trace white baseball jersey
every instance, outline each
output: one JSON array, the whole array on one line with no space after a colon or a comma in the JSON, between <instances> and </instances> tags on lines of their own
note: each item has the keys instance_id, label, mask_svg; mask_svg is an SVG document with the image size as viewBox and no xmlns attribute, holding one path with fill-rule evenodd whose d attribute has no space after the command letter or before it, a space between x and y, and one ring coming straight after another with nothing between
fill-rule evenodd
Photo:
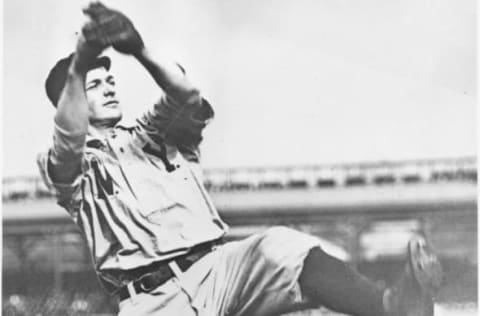
<instances>
[{"instance_id":1,"label":"white baseball jersey","mask_svg":"<svg viewBox=\"0 0 480 316\"><path fill-rule=\"evenodd\" d=\"M64 160L69 150L81 139L76 135L70 135L57 126L55 128L53 145L48 152L39 155L38 161L44 180L56 193L58 203L66 209L84 233L99 277L106 290L112 293L133 279L128 270L187 253L192 246L220 238L226 234L228 227L220 218L203 185L199 165L198 146L202 139L201 132L213 115L212 107L196 92L180 104L165 95L152 110L137 121L137 125L130 128L116 126L105 139L88 137L82 161L82 172L72 184L53 183L48 173L48 163Z\"/></svg>"}]
</instances>

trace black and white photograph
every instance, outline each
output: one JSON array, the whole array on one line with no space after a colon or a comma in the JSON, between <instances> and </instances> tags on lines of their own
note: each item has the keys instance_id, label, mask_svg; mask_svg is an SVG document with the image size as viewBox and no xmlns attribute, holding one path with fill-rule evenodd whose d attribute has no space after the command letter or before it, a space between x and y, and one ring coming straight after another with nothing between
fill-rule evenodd
<instances>
[{"instance_id":1,"label":"black and white photograph","mask_svg":"<svg viewBox=\"0 0 480 316\"><path fill-rule=\"evenodd\" d=\"M399 316L472 316L478 314L477 123L477 2L473 0L136 0L3 0L2 211L2 315L9 316Z\"/></svg>"}]
</instances>

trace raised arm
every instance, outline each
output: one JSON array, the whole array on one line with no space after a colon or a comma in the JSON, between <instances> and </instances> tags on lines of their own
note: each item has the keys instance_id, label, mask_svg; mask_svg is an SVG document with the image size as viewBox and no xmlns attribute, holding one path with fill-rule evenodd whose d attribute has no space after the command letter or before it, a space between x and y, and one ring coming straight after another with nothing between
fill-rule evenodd
<instances>
[{"instance_id":1,"label":"raised arm","mask_svg":"<svg viewBox=\"0 0 480 316\"><path fill-rule=\"evenodd\" d=\"M188 82L186 77L180 68L174 63L162 59L157 56L154 59L145 47L142 37L134 26L130 19L121 12L107 7L99 2L93 2L83 12L90 18L93 23L91 28L87 27L85 31L86 37L89 42L97 42L104 45L112 45L114 49L121 53L134 56L146 69L151 75L156 82L167 94L178 102L182 102L192 94L197 92L192 85Z\"/></svg>"},{"instance_id":2,"label":"raised arm","mask_svg":"<svg viewBox=\"0 0 480 316\"><path fill-rule=\"evenodd\" d=\"M88 68L88 64L93 60L101 53L102 49L98 47L94 47L87 43L83 35L80 35L77 44L76 50L71 57L60 62L69 63L66 67L68 67L63 88L56 104L57 108L55 119L54 144L49 156L48 165L48 172L52 180L57 183L70 184L81 173L81 162L85 145L86 136L88 131L88 119L89 111L85 91L85 79ZM61 73L51 80L59 81L54 84L61 85L63 82Z\"/></svg>"},{"instance_id":3,"label":"raised arm","mask_svg":"<svg viewBox=\"0 0 480 316\"><path fill-rule=\"evenodd\" d=\"M189 81L180 67L175 63L160 56L153 57L147 49L144 47L134 54L134 57L142 64L162 90L170 97L174 99L177 103L181 104L187 101L193 97L199 97L199 92Z\"/></svg>"},{"instance_id":4,"label":"raised arm","mask_svg":"<svg viewBox=\"0 0 480 316\"><path fill-rule=\"evenodd\" d=\"M213 115L213 111L208 103L201 97L199 92L188 80L182 68L177 64L157 56L154 58L146 48L140 35L129 18L119 11L108 8L97 2L92 4L84 11L97 25L97 30L87 33L87 39L111 44L118 52L133 56L143 65L161 89L165 92L165 96L154 106L153 110L147 113L139 122L153 141L161 145L165 142L176 146L193 160L198 160L198 155L190 153L198 152L197 148L202 138L201 133L207 122Z\"/></svg>"},{"instance_id":5,"label":"raised arm","mask_svg":"<svg viewBox=\"0 0 480 316\"><path fill-rule=\"evenodd\" d=\"M199 162L200 158L199 145L202 140L202 132L210 119L213 118L213 110L208 102L202 98L198 89L190 83L182 68L177 64L167 60L157 57L153 58L147 50L144 48L134 55L150 74L165 94L153 108L151 111L147 112L139 122L144 127L151 139L160 144L164 142L176 146L187 160L195 162Z\"/></svg>"}]
</instances>

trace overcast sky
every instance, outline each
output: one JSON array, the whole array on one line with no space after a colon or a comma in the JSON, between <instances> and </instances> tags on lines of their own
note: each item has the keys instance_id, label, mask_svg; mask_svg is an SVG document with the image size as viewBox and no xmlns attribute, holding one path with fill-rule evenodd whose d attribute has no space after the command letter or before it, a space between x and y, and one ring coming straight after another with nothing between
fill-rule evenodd
<instances>
[{"instance_id":1,"label":"overcast sky","mask_svg":"<svg viewBox=\"0 0 480 316\"><path fill-rule=\"evenodd\" d=\"M468 156L476 154L476 13L476 0L164 0L104 1L130 16L152 51L179 61L215 108L216 118L206 131L203 147L203 162L206 167L287 165ZM3 157L3 176L36 175L35 155L50 146L54 111L44 93L44 80L51 66L75 47L76 35L84 20L81 11L88 1L35 0L4 0ZM126 113L125 122L130 123L154 102L160 93L144 70L130 57L107 51L113 59L112 71L117 77L118 93Z\"/></svg>"}]
</instances>

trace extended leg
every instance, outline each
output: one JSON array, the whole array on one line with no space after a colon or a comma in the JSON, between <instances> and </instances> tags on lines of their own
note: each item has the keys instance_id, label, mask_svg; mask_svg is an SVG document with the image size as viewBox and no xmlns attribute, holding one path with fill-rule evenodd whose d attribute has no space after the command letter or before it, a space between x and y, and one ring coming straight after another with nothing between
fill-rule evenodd
<instances>
[{"instance_id":1,"label":"extended leg","mask_svg":"<svg viewBox=\"0 0 480 316\"><path fill-rule=\"evenodd\" d=\"M415 238L409 242L407 256L408 258L404 273L400 279L393 287L384 290L351 268L343 262L326 254L320 247L313 248L307 256L299 280L302 293L315 302L336 311L359 316L369 315L420 316L433 316L433 305L432 294L441 287L442 271L439 261L423 238Z\"/></svg>"},{"instance_id":2,"label":"extended leg","mask_svg":"<svg viewBox=\"0 0 480 316\"><path fill-rule=\"evenodd\" d=\"M312 249L305 260L303 269L299 279L299 283L303 294L310 299L332 310L348 314L362 316L369 316L384 315L383 298L384 294L384 290L368 279L354 270L345 263L325 253L321 248L317 247Z\"/></svg>"}]
</instances>

